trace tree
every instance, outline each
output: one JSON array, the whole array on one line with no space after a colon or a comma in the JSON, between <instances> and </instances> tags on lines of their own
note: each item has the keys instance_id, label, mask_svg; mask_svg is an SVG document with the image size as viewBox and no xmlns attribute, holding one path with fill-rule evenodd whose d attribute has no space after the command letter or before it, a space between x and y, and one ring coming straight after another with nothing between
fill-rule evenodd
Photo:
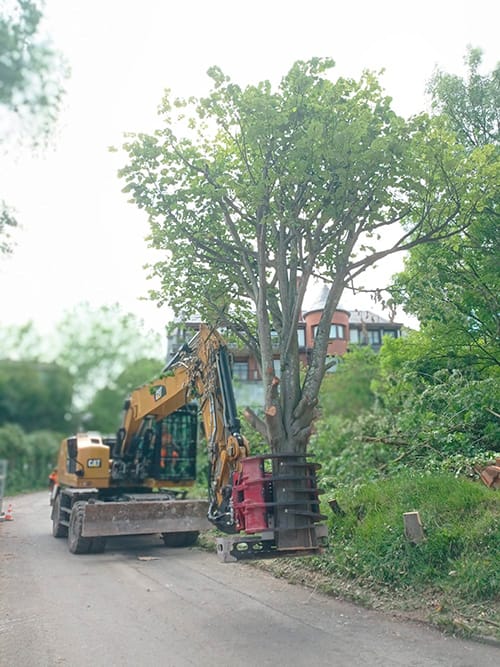
<instances>
[{"instance_id":1,"label":"tree","mask_svg":"<svg viewBox=\"0 0 500 667\"><path fill-rule=\"evenodd\" d=\"M7 119L17 119L25 130L35 138L47 134L54 122L61 104L63 91L62 82L67 73L60 56L43 34L41 28L43 15L41 9L42 3L31 0L0 0L0 110ZM1 133L11 130L2 124Z\"/></svg>"},{"instance_id":2,"label":"tree","mask_svg":"<svg viewBox=\"0 0 500 667\"><path fill-rule=\"evenodd\" d=\"M466 80L454 75L437 70L427 86L432 98L432 106L435 112L445 116L463 144L472 148L489 144L494 144L498 145L500 128L500 63L498 63L491 74L482 76L479 71L482 61L483 54L481 49L469 47L464 60L468 70L468 75Z\"/></svg>"},{"instance_id":3,"label":"tree","mask_svg":"<svg viewBox=\"0 0 500 667\"><path fill-rule=\"evenodd\" d=\"M73 388L73 379L66 369L54 363L45 363L33 361L18 361L2 360L0 364L0 426L7 424L17 424L26 432L46 429L62 433L73 427L71 420L71 412Z\"/></svg>"},{"instance_id":4,"label":"tree","mask_svg":"<svg viewBox=\"0 0 500 667\"><path fill-rule=\"evenodd\" d=\"M168 90L161 106L162 127L152 135L132 135L124 146L130 161L120 172L132 201L148 213L151 229L150 244L165 254L150 270L162 285L151 296L170 305L179 316L197 313L206 321L234 333L252 350L259 362L265 390L265 418L255 422L275 453L305 453L310 436L323 375L331 320L342 293L365 269L392 253L455 234L472 223L489 187L489 150L478 149L469 155L443 124L424 115L405 121L394 113L374 74L366 71L358 82L343 77L331 82L327 75L333 66L332 60L316 58L294 64L275 93L269 81L241 88L215 67L208 71L214 85L207 98L172 101ZM320 278L330 286L309 365L302 380L296 332L307 287L313 278ZM281 365L278 379L273 363L274 333L278 336ZM400 230L396 241L383 243L385 231Z\"/></svg>"},{"instance_id":5,"label":"tree","mask_svg":"<svg viewBox=\"0 0 500 667\"><path fill-rule=\"evenodd\" d=\"M3 326L0 330L0 334L2 342L2 348L1 352L4 359L15 360L32 361L49 360L47 355L44 350L45 338L40 335L33 321L29 321L21 325L9 325Z\"/></svg>"},{"instance_id":6,"label":"tree","mask_svg":"<svg viewBox=\"0 0 500 667\"><path fill-rule=\"evenodd\" d=\"M341 360L334 373L327 374L323 381L319 397L320 410L323 416L336 415L350 419L354 419L364 412L368 411L373 407L375 396L371 388L371 384L378 371L378 355L371 347L367 346L354 346Z\"/></svg>"},{"instance_id":7,"label":"tree","mask_svg":"<svg viewBox=\"0 0 500 667\"><path fill-rule=\"evenodd\" d=\"M75 383L74 409L83 415L97 392L105 387L114 388L116 381L128 366L160 349L159 336L151 331L146 331L142 321L131 313L124 312L119 304L94 308L87 303L82 303L64 314L57 327L58 342L54 344L54 355L58 362L70 371ZM163 366L163 359L158 358L156 372L160 372ZM140 382L149 379L142 377Z\"/></svg>"},{"instance_id":8,"label":"tree","mask_svg":"<svg viewBox=\"0 0 500 667\"><path fill-rule=\"evenodd\" d=\"M54 365L64 370L72 382L72 404L64 406L66 412L83 424L86 413L93 413L95 397L101 390L108 389L114 397L114 409L110 419L116 424L124 398L131 387L152 379L154 373L159 374L164 366L160 336L154 332L146 330L142 321L131 313L123 311L119 304L94 308L84 302L67 311L58 322L52 335L40 336L33 322L18 326L9 326L1 329L2 350L7 366L19 361L19 367L34 369ZM33 409L33 403L27 398L30 382L23 389L15 388L25 397L23 409L28 413ZM63 402L58 399L59 405L54 405L55 410L61 409ZM2 400L0 396L0 424ZM50 419L47 424L44 428L50 428ZM156 362L151 361L156 354ZM156 368L152 373L153 362ZM47 416L53 413L47 410Z\"/></svg>"},{"instance_id":9,"label":"tree","mask_svg":"<svg viewBox=\"0 0 500 667\"><path fill-rule=\"evenodd\" d=\"M12 252L12 231L18 224L13 211L7 206L6 201L0 200L0 255L5 255Z\"/></svg>"},{"instance_id":10,"label":"tree","mask_svg":"<svg viewBox=\"0 0 500 667\"><path fill-rule=\"evenodd\" d=\"M124 402L130 392L134 389L158 376L161 370L161 366L158 360L152 359L139 359L126 368L115 381L97 391L95 395L86 409L87 416L85 421L89 429L99 431L103 433L115 433L120 425L120 417L123 410Z\"/></svg>"},{"instance_id":11,"label":"tree","mask_svg":"<svg viewBox=\"0 0 500 667\"><path fill-rule=\"evenodd\" d=\"M60 55L43 35L41 28L42 19L41 2L30 0L0 0L0 144L5 144L8 138L22 134L29 136L35 145L47 137L60 109L63 96L63 81L68 73ZM0 199L0 255L12 251L12 229L18 225L15 214L5 201Z\"/></svg>"},{"instance_id":12,"label":"tree","mask_svg":"<svg viewBox=\"0 0 500 667\"><path fill-rule=\"evenodd\" d=\"M500 252L498 243L499 203L498 190L485 200L480 213L469 227L456 236L436 243L412 249L405 263L405 270L397 276L391 289L396 302L403 305L406 311L415 315L421 320L423 331L433 339L432 356L443 358L445 367L452 361L457 366L473 366L480 370L500 367L500 278L498 270L500 263ZM469 49L466 59L469 69L466 81L454 75L436 72L429 86L434 108L450 126L467 151L471 152L479 147L492 151L490 167L491 178L498 182L500 173L499 144L500 65L489 75L481 76L478 72L482 57L480 49Z\"/></svg>"}]
</instances>

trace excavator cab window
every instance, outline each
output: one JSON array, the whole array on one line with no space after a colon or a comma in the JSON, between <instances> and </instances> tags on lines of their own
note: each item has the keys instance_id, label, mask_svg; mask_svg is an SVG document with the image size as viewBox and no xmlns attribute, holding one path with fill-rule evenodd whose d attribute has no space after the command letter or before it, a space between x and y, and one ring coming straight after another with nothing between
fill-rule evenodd
<instances>
[{"instance_id":1,"label":"excavator cab window","mask_svg":"<svg viewBox=\"0 0 500 667\"><path fill-rule=\"evenodd\" d=\"M194 404L188 404L157 423L155 437L154 474L155 479L170 481L185 481L196 480L196 460L198 425L198 407Z\"/></svg>"}]
</instances>

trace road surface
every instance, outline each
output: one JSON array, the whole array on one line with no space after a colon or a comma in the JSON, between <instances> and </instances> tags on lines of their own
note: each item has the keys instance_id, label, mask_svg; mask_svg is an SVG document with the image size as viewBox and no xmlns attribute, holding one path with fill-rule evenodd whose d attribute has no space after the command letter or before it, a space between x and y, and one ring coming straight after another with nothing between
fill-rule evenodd
<instances>
[{"instance_id":1,"label":"road surface","mask_svg":"<svg viewBox=\"0 0 500 667\"><path fill-rule=\"evenodd\" d=\"M327 597L313 591L278 580L246 563L221 563L214 554L196 549L166 549L157 536L110 539L105 554L76 556L69 553L65 539L52 538L47 492L11 498L14 521L0 523L0 667L115 667L158 665L166 667L254 667L259 666L302 667L404 667L499 667L500 649L494 646L451 638L421 625L396 621L385 615Z\"/></svg>"}]
</instances>

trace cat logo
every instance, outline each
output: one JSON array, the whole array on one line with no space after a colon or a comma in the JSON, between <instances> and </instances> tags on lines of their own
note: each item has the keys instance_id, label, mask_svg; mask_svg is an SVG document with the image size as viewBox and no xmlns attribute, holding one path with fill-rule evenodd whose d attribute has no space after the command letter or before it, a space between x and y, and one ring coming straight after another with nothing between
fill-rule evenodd
<instances>
[{"instance_id":1,"label":"cat logo","mask_svg":"<svg viewBox=\"0 0 500 667\"><path fill-rule=\"evenodd\" d=\"M166 394L166 389L163 385L159 385L159 386L155 388L154 395L154 400L157 401L164 397Z\"/></svg>"},{"instance_id":2,"label":"cat logo","mask_svg":"<svg viewBox=\"0 0 500 667\"><path fill-rule=\"evenodd\" d=\"M92 458L94 459L88 459L87 463L87 467L90 468L100 468L101 466L101 459L97 458Z\"/></svg>"}]
</instances>

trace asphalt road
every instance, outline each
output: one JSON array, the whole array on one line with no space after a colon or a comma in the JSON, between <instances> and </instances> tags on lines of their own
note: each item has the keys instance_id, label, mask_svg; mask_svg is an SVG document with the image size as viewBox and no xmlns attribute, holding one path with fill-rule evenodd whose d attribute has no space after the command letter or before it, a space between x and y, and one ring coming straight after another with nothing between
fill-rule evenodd
<instances>
[{"instance_id":1,"label":"asphalt road","mask_svg":"<svg viewBox=\"0 0 500 667\"><path fill-rule=\"evenodd\" d=\"M370 611L279 580L245 563L221 563L214 554L195 549L166 549L157 536L110 539L105 554L76 556L68 552L65 539L52 538L47 492L12 498L14 521L0 523L0 667L39 667L64 665L74 667L123 667L159 664L168 667L247 667L272 665L280 667L409 666L497 667L500 663L500 649L494 646L451 638L417 624L399 622L377 612Z\"/></svg>"}]
</instances>

